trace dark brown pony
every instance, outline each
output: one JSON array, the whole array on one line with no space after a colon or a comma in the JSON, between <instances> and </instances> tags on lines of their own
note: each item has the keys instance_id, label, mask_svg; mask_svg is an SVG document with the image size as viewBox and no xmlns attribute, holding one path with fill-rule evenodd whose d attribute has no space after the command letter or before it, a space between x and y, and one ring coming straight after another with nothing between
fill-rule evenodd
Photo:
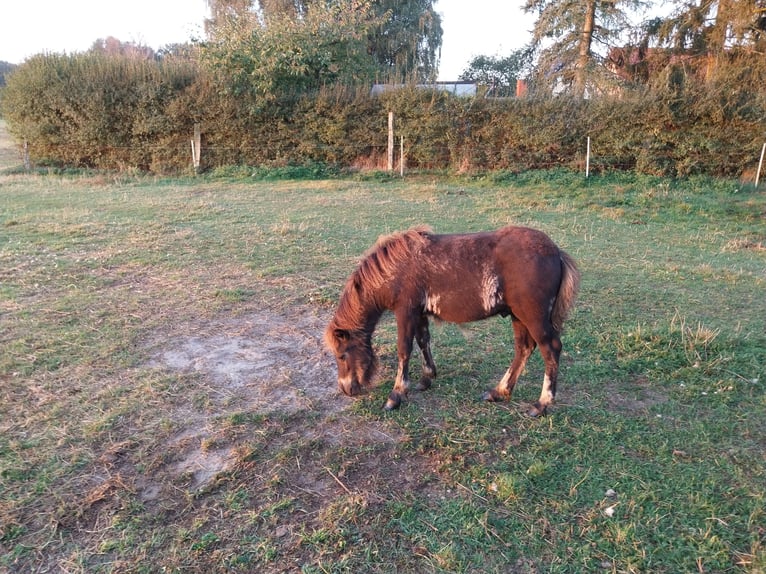
<instances>
[{"instance_id":1,"label":"dark brown pony","mask_svg":"<svg viewBox=\"0 0 766 574\"><path fill-rule=\"evenodd\" d=\"M545 373L541 396L529 414L542 415L555 398L561 344L560 335L563 323L574 302L581 277L573 259L555 245L548 236L537 230L511 226L492 232L446 235L435 235L425 226L381 238L366 254L345 285L335 314L325 331L325 343L337 359L339 389L348 396L357 394L374 377L376 362L371 340L375 328L384 310L394 311L398 329L398 369L394 386L384 408L398 408L409 387L409 360L415 338L423 354L423 374L418 388L427 389L437 374L430 348L429 315L452 323L465 323L498 315L511 317L515 339L515 354L511 365L497 386L484 394L484 400L497 401L510 398L518 378L535 347L539 348L545 363Z\"/></svg>"}]
</instances>

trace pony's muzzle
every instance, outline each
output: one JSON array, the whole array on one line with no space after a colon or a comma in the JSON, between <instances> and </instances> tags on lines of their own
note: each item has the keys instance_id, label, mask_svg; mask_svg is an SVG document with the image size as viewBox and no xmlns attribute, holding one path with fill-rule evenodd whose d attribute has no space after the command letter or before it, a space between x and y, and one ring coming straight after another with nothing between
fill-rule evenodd
<instances>
[{"instance_id":1,"label":"pony's muzzle","mask_svg":"<svg viewBox=\"0 0 766 574\"><path fill-rule=\"evenodd\" d=\"M347 377L349 378L338 379L338 387L341 392L347 396L351 397L360 394L361 388L357 380L351 377Z\"/></svg>"}]
</instances>

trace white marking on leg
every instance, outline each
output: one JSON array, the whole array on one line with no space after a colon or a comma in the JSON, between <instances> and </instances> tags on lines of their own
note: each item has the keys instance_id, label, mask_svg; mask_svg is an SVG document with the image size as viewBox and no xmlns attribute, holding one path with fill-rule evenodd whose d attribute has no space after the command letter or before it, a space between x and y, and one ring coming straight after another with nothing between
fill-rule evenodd
<instances>
[{"instance_id":1,"label":"white marking on leg","mask_svg":"<svg viewBox=\"0 0 766 574\"><path fill-rule=\"evenodd\" d=\"M508 384L512 375L510 367L505 373L500 382L496 385L495 390L496 392L505 397L510 398L511 392L508 387Z\"/></svg>"},{"instance_id":2,"label":"white marking on leg","mask_svg":"<svg viewBox=\"0 0 766 574\"><path fill-rule=\"evenodd\" d=\"M394 386L393 390L403 395L407 394L410 384L409 378L400 364L396 377Z\"/></svg>"},{"instance_id":3,"label":"white marking on leg","mask_svg":"<svg viewBox=\"0 0 766 574\"><path fill-rule=\"evenodd\" d=\"M547 406L554 402L554 397L551 388L551 381L549 376L546 372L544 379L543 386L539 401L541 405Z\"/></svg>"}]
</instances>

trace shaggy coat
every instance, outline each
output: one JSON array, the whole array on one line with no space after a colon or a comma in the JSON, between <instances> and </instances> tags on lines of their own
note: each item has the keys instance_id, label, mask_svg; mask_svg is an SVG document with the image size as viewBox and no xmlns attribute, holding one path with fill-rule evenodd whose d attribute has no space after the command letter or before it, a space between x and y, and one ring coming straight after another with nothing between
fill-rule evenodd
<instances>
[{"instance_id":1,"label":"shaggy coat","mask_svg":"<svg viewBox=\"0 0 766 574\"><path fill-rule=\"evenodd\" d=\"M425 357L420 388L428 388L436 372L430 348L429 317L455 323L465 323L498 315L511 317L515 342L515 357L499 384L483 396L487 401L509 399L514 386L530 354L538 346L545 362L545 374L541 396L532 409L532 414L543 414L555 397L561 343L560 336L563 324L575 300L580 281L580 275L574 260L542 232L530 228L509 226L493 232L443 235L434 234L428 227L418 227L381 238L364 256L343 289L337 309L325 332L325 343L337 359L339 389L347 395L357 394L374 376L376 361L371 341L373 332L383 312L389 310L396 316L398 332L397 346L399 363L395 384L386 404L387 409L397 408L409 389L408 367L414 339Z\"/></svg>"}]
</instances>

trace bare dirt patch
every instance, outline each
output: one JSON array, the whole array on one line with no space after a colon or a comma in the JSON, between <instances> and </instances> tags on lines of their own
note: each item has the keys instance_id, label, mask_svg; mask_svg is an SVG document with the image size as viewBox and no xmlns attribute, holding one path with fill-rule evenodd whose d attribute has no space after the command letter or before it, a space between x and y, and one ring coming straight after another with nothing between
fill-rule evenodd
<instances>
[{"instance_id":1,"label":"bare dirt patch","mask_svg":"<svg viewBox=\"0 0 766 574\"><path fill-rule=\"evenodd\" d=\"M350 413L340 414L354 403L337 392L335 367L332 358L323 348L322 334L328 318L309 311L288 316L262 311L235 318L228 317L202 324L187 325L154 341L155 351L150 367L196 375L197 397L204 396L205 408L196 408L191 401L172 415L177 429L166 445L176 454L169 470L172 474L189 476L192 489L203 488L218 474L237 464L236 446L215 439L216 420L240 413L284 416L304 413L311 414L314 422L299 431L301 440L323 440L337 444L392 443L398 441L397 433L383 424L362 420ZM158 494L156 486L148 484L142 490L142 497L148 501Z\"/></svg>"},{"instance_id":2,"label":"bare dirt patch","mask_svg":"<svg viewBox=\"0 0 766 574\"><path fill-rule=\"evenodd\" d=\"M155 364L177 371L198 373L208 388L211 400L222 407L232 404L239 410L249 410L261 413L278 412L294 413L305 410L321 410L325 412L338 412L348 407L349 402L338 395L334 382L334 369L331 358L322 348L321 335L326 321L314 314L288 318L262 311L242 318L223 320L198 326L186 335L169 340L155 358Z\"/></svg>"},{"instance_id":3,"label":"bare dirt patch","mask_svg":"<svg viewBox=\"0 0 766 574\"><path fill-rule=\"evenodd\" d=\"M622 412L636 414L646 413L654 407L665 403L669 400L667 395L660 389L654 387L647 377L639 376L633 380L619 384L613 384L614 388L609 388L607 403L610 409Z\"/></svg>"}]
</instances>

